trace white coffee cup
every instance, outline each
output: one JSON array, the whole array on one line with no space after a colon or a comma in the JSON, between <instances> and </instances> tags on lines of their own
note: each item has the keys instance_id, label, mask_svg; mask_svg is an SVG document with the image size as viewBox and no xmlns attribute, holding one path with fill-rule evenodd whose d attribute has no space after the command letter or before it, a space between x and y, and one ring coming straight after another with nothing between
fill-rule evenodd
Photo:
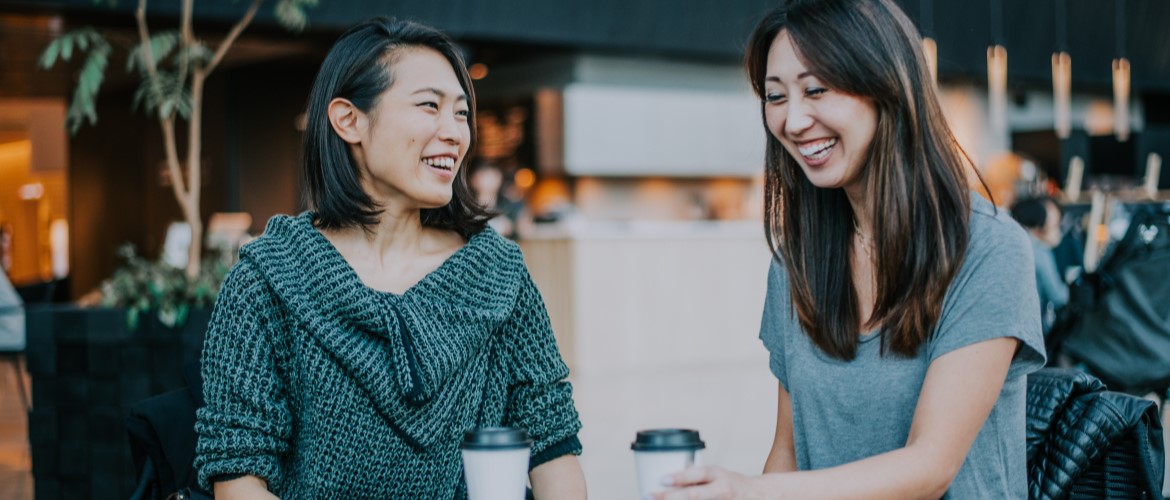
<instances>
[{"instance_id":1,"label":"white coffee cup","mask_svg":"<svg viewBox=\"0 0 1170 500\"><path fill-rule=\"evenodd\" d=\"M480 428L466 431L461 445L464 470L469 500L524 500L526 493L530 452L532 441L524 429L496 427L494 428Z\"/></svg>"},{"instance_id":2,"label":"white coffee cup","mask_svg":"<svg viewBox=\"0 0 1170 500\"><path fill-rule=\"evenodd\" d=\"M664 491L669 488L662 483L666 476L679 472L697 463L699 451L705 447L705 443L700 439L698 431L686 429L652 429L638 432L631 448L634 452L640 495L644 497L649 494Z\"/></svg>"}]
</instances>

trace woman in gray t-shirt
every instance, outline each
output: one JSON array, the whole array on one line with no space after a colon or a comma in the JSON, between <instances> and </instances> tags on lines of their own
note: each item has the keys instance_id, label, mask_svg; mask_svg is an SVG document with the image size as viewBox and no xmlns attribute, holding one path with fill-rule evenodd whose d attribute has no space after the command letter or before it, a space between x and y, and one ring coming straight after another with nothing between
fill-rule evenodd
<instances>
[{"instance_id":1,"label":"woman in gray t-shirt","mask_svg":"<svg viewBox=\"0 0 1170 500\"><path fill-rule=\"evenodd\" d=\"M748 42L746 70L761 104L767 132L765 218L768 241L774 255L760 336L771 355L771 369L779 380L776 434L762 476L749 477L712 466L691 468L665 479L678 488L656 498L1025 498L1027 494L1025 452L1025 375L1044 365L1044 355L1031 252L1026 235L1010 217L970 191L966 178L970 165L945 122L917 30L891 0L794 0L766 15Z\"/></svg>"}]
</instances>

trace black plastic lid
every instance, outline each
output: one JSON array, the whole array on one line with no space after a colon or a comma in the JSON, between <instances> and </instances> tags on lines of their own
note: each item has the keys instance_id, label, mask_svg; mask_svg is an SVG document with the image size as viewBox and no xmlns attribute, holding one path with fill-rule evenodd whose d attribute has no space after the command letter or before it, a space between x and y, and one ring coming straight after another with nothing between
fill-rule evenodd
<instances>
[{"instance_id":1,"label":"black plastic lid","mask_svg":"<svg viewBox=\"0 0 1170 500\"><path fill-rule=\"evenodd\" d=\"M697 450L705 448L705 444L700 438L698 431L687 429L655 429L637 432L636 439L632 444L630 448L636 451L661 451L684 450Z\"/></svg>"},{"instance_id":2,"label":"black plastic lid","mask_svg":"<svg viewBox=\"0 0 1170 500\"><path fill-rule=\"evenodd\" d=\"M532 442L526 430L519 428L495 427L473 429L466 431L461 445L463 449L478 449L482 450L493 449L517 449L530 447Z\"/></svg>"}]
</instances>

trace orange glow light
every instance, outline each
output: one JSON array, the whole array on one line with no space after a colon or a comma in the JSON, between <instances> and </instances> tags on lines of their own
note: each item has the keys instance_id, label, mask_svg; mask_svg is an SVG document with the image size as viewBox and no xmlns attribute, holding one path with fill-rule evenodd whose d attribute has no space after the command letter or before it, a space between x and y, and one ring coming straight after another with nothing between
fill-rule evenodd
<instances>
[{"instance_id":1,"label":"orange glow light","mask_svg":"<svg viewBox=\"0 0 1170 500\"><path fill-rule=\"evenodd\" d=\"M474 80L478 80L482 79L488 75L488 68L485 64L481 63L476 63L468 68L469 76Z\"/></svg>"},{"instance_id":2,"label":"orange glow light","mask_svg":"<svg viewBox=\"0 0 1170 500\"><path fill-rule=\"evenodd\" d=\"M533 186L535 182L535 174L531 169L525 168L521 168L516 171L514 175L514 181L516 186L521 189L525 190Z\"/></svg>"}]
</instances>

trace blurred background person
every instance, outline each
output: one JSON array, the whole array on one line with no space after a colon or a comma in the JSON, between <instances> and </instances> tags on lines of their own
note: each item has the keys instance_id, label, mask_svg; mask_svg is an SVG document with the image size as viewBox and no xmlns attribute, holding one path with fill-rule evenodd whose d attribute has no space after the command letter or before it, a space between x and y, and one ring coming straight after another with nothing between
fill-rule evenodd
<instances>
[{"instance_id":1,"label":"blurred background person","mask_svg":"<svg viewBox=\"0 0 1170 500\"><path fill-rule=\"evenodd\" d=\"M22 351L25 346L25 314L22 301L5 272L0 271L0 351Z\"/></svg>"},{"instance_id":2,"label":"blurred background person","mask_svg":"<svg viewBox=\"0 0 1170 500\"><path fill-rule=\"evenodd\" d=\"M471 170L469 174L469 185L474 192L477 200L481 207L493 213L493 217L487 223L500 234L510 238L515 238L515 225L511 217L501 211L500 197L504 181L504 175L500 168L492 162L486 161L479 161Z\"/></svg>"},{"instance_id":3,"label":"blurred background person","mask_svg":"<svg viewBox=\"0 0 1170 500\"><path fill-rule=\"evenodd\" d=\"M1032 244L1035 264L1035 274L1040 301L1044 332L1048 333L1055 321L1058 310L1066 305L1069 299L1069 290L1056 263L1052 249L1061 242L1061 215L1059 207L1052 199L1044 196L1034 196L1018 200L1011 207L1012 217L1027 230Z\"/></svg>"}]
</instances>

